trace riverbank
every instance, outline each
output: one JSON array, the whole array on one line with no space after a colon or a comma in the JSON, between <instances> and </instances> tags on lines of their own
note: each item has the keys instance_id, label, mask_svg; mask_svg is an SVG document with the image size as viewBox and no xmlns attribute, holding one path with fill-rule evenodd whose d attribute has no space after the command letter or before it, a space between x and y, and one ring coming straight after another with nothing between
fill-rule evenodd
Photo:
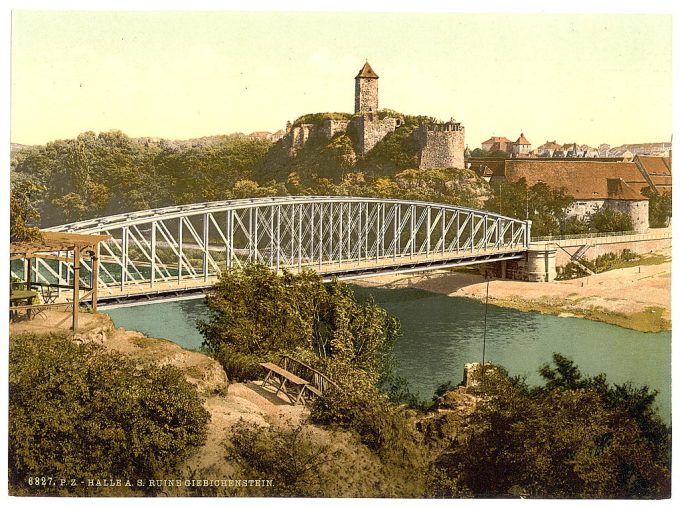
<instances>
[{"instance_id":1,"label":"riverbank","mask_svg":"<svg viewBox=\"0 0 680 508\"><path fill-rule=\"evenodd\" d=\"M495 279L489 281L489 303L499 306L512 308L523 311L535 311L547 314L585 318L644 332L655 332L671 330L671 250L667 249L653 254L668 256L668 261L653 265L644 265L614 270L573 280L537 283ZM481 275L460 271L441 270L415 275L387 275L353 281L353 283L365 287L396 288L414 288L451 296L461 296L482 300L486 298L487 281Z\"/></svg>"},{"instance_id":2,"label":"riverbank","mask_svg":"<svg viewBox=\"0 0 680 508\"><path fill-rule=\"evenodd\" d=\"M107 350L123 354L143 366L159 366L170 365L178 368L189 383L195 386L205 408L210 414L206 442L191 455L183 467L186 478L208 472L221 478L232 477L235 472L232 464L225 459L230 429L240 420L266 426L285 423L300 424L304 411L303 406L291 406L286 399L260 387L259 382L239 383L230 383L222 367L217 361L203 353L186 349L166 339L149 337L139 332L115 326L108 315L101 313L81 313L80 327L73 339L78 342L99 344ZM10 325L10 334L26 333L45 334L60 332L69 333L70 323L67 312L49 311L43 317L29 321L19 321Z\"/></svg>"},{"instance_id":3,"label":"riverbank","mask_svg":"<svg viewBox=\"0 0 680 508\"><path fill-rule=\"evenodd\" d=\"M209 414L206 441L195 449L179 466L170 479L181 479L181 486L161 484L155 494L159 496L200 496L257 497L270 494L272 490L257 485L200 485L188 488L184 483L190 480L268 480L269 476L244 476L258 471L249 471L232 453L236 449L244 449L238 433L238 427L250 429L251 435L271 436L273 440L261 440L263 467L270 468L273 475L279 474L275 483L281 480L280 466L295 468L304 460L316 460L314 473L308 473L312 482L319 478L318 490L312 492L330 497L409 497L414 495L404 485L409 477L392 465L386 467L379 454L368 448L354 432L315 425L308 421L310 407L292 405L285 395L262 387L262 380L239 383L229 381L221 365L213 358L201 352L188 350L166 339L149 337L139 332L115 326L110 317L105 314L82 313L78 332L71 336L66 323L69 313L49 310L39 320L19 321L10 325L10 337L29 332L34 337L55 333L69 334L74 342L98 345L111 352L124 355L141 367L160 367L169 365L177 368L188 382L194 386L204 408ZM469 412L469 402L465 397L454 394L448 398L447 414L457 422L457 401L462 400L462 416ZM112 490L97 490L100 496L137 496L140 492L123 487ZM424 415L429 425L436 425L439 414ZM281 455L280 447L292 441L295 447ZM284 482L295 483L300 479L283 473ZM317 452L334 460L318 461ZM418 414L410 409L408 418L415 419ZM420 496L425 496L425 490L415 491ZM287 486L279 486L279 496ZM300 476L308 472L298 469ZM366 477L374 480L366 483Z\"/></svg>"}]
</instances>

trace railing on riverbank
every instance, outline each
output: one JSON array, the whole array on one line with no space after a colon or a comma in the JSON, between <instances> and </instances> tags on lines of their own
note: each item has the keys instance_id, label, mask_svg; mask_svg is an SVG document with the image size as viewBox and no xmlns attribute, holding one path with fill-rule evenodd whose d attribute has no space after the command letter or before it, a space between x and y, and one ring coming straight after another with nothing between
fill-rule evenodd
<instances>
[{"instance_id":1,"label":"railing on riverbank","mask_svg":"<svg viewBox=\"0 0 680 508\"><path fill-rule=\"evenodd\" d=\"M658 228L654 229L651 229L644 233L635 231L612 232L600 233L593 233L569 235L544 236L531 238L531 243L538 243L565 240L587 239L619 237L643 237L652 239L657 238L668 238L671 236L672 232L671 228Z\"/></svg>"}]
</instances>

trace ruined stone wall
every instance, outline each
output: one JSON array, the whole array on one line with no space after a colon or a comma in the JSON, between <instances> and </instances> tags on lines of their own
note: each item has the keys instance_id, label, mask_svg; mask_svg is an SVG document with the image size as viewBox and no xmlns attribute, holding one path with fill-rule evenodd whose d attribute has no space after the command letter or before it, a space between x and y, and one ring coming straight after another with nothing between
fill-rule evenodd
<instances>
[{"instance_id":1,"label":"ruined stone wall","mask_svg":"<svg viewBox=\"0 0 680 508\"><path fill-rule=\"evenodd\" d=\"M315 135L318 131L318 127L313 124L303 124L291 128L288 134L290 144L289 153L289 157L295 157L300 149L304 146L311 136Z\"/></svg>"},{"instance_id":2,"label":"ruined stone wall","mask_svg":"<svg viewBox=\"0 0 680 508\"><path fill-rule=\"evenodd\" d=\"M328 139L332 138L335 134L340 133L346 132L349 124L349 120L339 120L327 119L323 121L323 122L319 130L320 135L324 136Z\"/></svg>"},{"instance_id":3,"label":"ruined stone wall","mask_svg":"<svg viewBox=\"0 0 680 508\"><path fill-rule=\"evenodd\" d=\"M378 105L378 79L362 78L355 78L355 113L361 113L376 112L379 110Z\"/></svg>"},{"instance_id":4,"label":"ruined stone wall","mask_svg":"<svg viewBox=\"0 0 680 508\"><path fill-rule=\"evenodd\" d=\"M354 120L353 123L358 135L358 151L362 156L367 153L381 140L389 133L394 132L399 124L399 119L392 117L387 117L381 120L376 113L364 115Z\"/></svg>"},{"instance_id":5,"label":"ruined stone wall","mask_svg":"<svg viewBox=\"0 0 680 508\"><path fill-rule=\"evenodd\" d=\"M464 127L459 124L452 125L448 124L429 127L423 124L413 133L421 149L419 160L419 169L444 168L464 168L464 151L465 147L464 132Z\"/></svg>"}]
</instances>

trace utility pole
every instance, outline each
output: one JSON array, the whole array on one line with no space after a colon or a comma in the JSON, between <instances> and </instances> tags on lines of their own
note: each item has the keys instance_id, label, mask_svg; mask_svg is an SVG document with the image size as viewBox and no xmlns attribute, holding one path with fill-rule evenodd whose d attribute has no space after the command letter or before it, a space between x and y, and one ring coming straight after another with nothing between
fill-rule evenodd
<instances>
[{"instance_id":1,"label":"utility pole","mask_svg":"<svg viewBox=\"0 0 680 508\"><path fill-rule=\"evenodd\" d=\"M483 342L482 360L481 373L481 380L482 386L484 381L485 365L485 356L486 342L487 320L488 309L489 287L490 282L487 277L486 292L485 308L484 319Z\"/></svg>"},{"instance_id":2,"label":"utility pole","mask_svg":"<svg viewBox=\"0 0 680 508\"><path fill-rule=\"evenodd\" d=\"M526 218L524 219L528 220L529 198L529 189L527 185L526 192Z\"/></svg>"}]
</instances>

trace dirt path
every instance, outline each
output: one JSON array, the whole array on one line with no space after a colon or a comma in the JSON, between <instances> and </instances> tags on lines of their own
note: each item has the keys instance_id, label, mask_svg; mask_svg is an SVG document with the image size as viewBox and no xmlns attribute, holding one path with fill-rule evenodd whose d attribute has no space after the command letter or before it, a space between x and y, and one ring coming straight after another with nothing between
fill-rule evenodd
<instances>
[{"instance_id":1,"label":"dirt path","mask_svg":"<svg viewBox=\"0 0 680 508\"><path fill-rule=\"evenodd\" d=\"M657 265L650 265L614 270L591 276L573 280L547 283L534 283L506 280L490 280L489 285L489 301L494 304L528 311L533 310L558 315L572 315L606 322L642 331L657 331L671 329L671 261ZM448 295L484 299L486 294L486 281L481 275L441 270L417 275L393 275L376 277L354 282L362 286L393 288L410 287ZM672 255L669 249L658 253L668 256Z\"/></svg>"}]
</instances>

